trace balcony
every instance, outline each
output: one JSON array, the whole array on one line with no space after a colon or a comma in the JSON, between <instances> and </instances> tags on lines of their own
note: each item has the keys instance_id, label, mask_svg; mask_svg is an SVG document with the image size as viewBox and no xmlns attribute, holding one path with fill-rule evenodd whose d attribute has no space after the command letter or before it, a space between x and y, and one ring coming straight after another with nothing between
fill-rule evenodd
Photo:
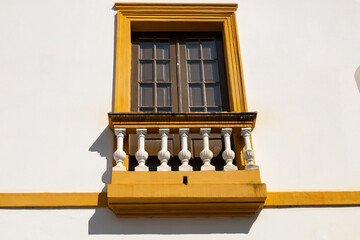
<instances>
[{"instance_id":1,"label":"balcony","mask_svg":"<svg viewBox=\"0 0 360 240\"><path fill-rule=\"evenodd\" d=\"M118 217L178 217L227 216L253 216L262 208L266 198L266 186L261 181L258 167L254 162L254 153L251 146L250 138L251 130L255 127L256 113L224 112L222 113L109 113L110 128L114 131L116 144L114 155L116 163L112 172L112 182L108 186L108 205ZM136 166L129 172L129 153L131 153L131 138L137 142L137 148L135 154ZM147 162L149 155L153 155L158 144L157 163L155 168L149 169ZM223 162L220 167L212 165L214 149L220 149L219 155ZM196 154L192 144L193 136L197 137L197 145L201 144L201 151ZM194 157L202 160L201 166L197 168L190 163ZM176 158L178 162L178 167L171 166L171 160ZM220 136L222 141L211 141L213 136ZM179 152L174 146L177 139L179 143ZM146 140L148 135L152 135L152 140Z\"/></svg>"}]
</instances>

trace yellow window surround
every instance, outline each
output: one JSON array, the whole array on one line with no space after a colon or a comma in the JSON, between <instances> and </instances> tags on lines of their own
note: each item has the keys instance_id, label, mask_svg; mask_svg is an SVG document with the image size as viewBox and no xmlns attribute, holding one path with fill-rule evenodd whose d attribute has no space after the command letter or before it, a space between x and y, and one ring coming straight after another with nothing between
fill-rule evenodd
<instances>
[{"instance_id":1,"label":"yellow window surround","mask_svg":"<svg viewBox=\"0 0 360 240\"><path fill-rule=\"evenodd\" d=\"M235 12L237 8L237 4L189 4L133 3L116 3L115 8L117 12L116 62L115 83L115 89L114 112L130 112L130 98L131 90L130 86L131 72L131 32L162 32L177 31L198 32L221 31L223 36L224 48L230 105L231 111L240 112L246 112L247 108L246 101L238 37Z\"/></svg>"},{"instance_id":2,"label":"yellow window surround","mask_svg":"<svg viewBox=\"0 0 360 240\"><path fill-rule=\"evenodd\" d=\"M246 164L243 158L244 141L237 128L233 135L235 149L234 149L240 171L220 172L126 172L112 171L112 183L108 185L108 204L118 217L186 217L209 216L248 216L253 215L263 207L266 197L266 186L260 181L260 174L258 170L243 170ZM153 124L146 126L140 122L134 124L131 128L123 122L122 117L131 110L131 32L222 32L225 65L227 77L228 93L231 112L247 112L247 108L236 20L236 14L237 4L144 3L116 3L115 8L117 12L116 47L116 62L114 98L114 113L109 113L110 128L124 128L131 129L142 128L159 128ZM218 128L228 127L226 121L213 123L206 123L205 117L203 124ZM254 127L255 118L247 125L242 120L236 123L241 127ZM184 121L178 126L172 122L163 127L177 126L187 127L194 130L197 126L186 126ZM124 150L128 154L128 138L124 139ZM189 179L188 185L183 183L183 176ZM128 170L128 156L123 163Z\"/></svg>"}]
</instances>

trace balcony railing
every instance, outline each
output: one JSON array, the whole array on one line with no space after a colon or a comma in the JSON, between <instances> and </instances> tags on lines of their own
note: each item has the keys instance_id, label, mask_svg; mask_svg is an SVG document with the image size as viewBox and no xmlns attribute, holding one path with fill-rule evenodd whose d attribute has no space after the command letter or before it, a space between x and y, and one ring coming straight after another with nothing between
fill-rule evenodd
<instances>
[{"instance_id":1,"label":"balcony railing","mask_svg":"<svg viewBox=\"0 0 360 240\"><path fill-rule=\"evenodd\" d=\"M189 163L190 159L192 155L188 147L188 139L190 133L198 133L202 136L203 146L200 157L203 162L200 171L215 170L215 166L211 164L213 153L210 149L209 144L209 138L211 133L221 133L224 144L224 150L222 153L222 157L225 163L224 171L229 171L238 170L238 168L233 162L235 157L235 153L231 146L231 136L233 132L242 136L245 144L245 151L243 151L243 157L247 164L245 169L258 169L258 166L254 164L254 152L251 147L250 138L251 132L255 122L256 117L256 113L227 113L187 113L183 114L177 113L166 114L162 113L109 113L110 125L113 129L117 139L117 148L113 156L117 166L113 166L113 171L125 171L129 170L122 164L127 157L127 153L124 150L124 140L127 134L137 134L138 149L135 155L138 164L134 170L137 171L149 171L149 167L145 165L149 155L146 150L145 139L148 132L153 133L158 133L161 140L161 149L157 155L160 164L157 168L157 171L171 171L171 167L168 164L171 155L168 149L168 140L169 134L179 134L181 146L181 151L178 152L178 157L182 163L179 167L179 171L193 171L193 167Z\"/></svg>"},{"instance_id":2,"label":"balcony railing","mask_svg":"<svg viewBox=\"0 0 360 240\"><path fill-rule=\"evenodd\" d=\"M250 135L255 125L256 113L252 112L224 112L220 113L109 113L109 124L115 135L114 156L116 164L113 168L111 184L108 185L108 205L118 217L194 217L254 216L263 206L266 196L266 185L261 182L258 166L254 162L254 153L251 146ZM215 171L215 162L220 159L212 156L221 155L222 168L217 168L225 171ZM170 165L178 160L179 169ZM155 159L156 167L151 163ZM189 146L190 138L193 144ZM129 171L130 165L134 171ZM218 143L222 146L213 146Z\"/></svg>"}]
</instances>

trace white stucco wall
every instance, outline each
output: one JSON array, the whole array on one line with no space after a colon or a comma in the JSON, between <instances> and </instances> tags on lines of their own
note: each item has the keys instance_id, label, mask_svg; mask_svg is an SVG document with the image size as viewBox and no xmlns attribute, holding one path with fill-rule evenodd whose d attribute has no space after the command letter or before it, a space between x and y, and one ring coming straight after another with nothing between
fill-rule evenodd
<instances>
[{"instance_id":1,"label":"white stucco wall","mask_svg":"<svg viewBox=\"0 0 360 240\"><path fill-rule=\"evenodd\" d=\"M114 21L113 0L44 1L2 0L0 12L0 192L101 192L110 181L112 146L112 133L107 127L107 112L112 111L114 44ZM269 191L322 190L360 190L360 166L358 148L360 144L360 91L353 75L360 64L360 0L317 0L309 1L289 0L221 1L238 3L238 24L249 111L258 111L257 123L253 136L253 143L262 178ZM301 208L263 209L257 218L142 219L119 219L107 208L85 209L0 209L0 239L184 239L356 239L360 232L356 224L360 216L360 207L333 208ZM181 1L186 2L219 2L215 1Z\"/></svg>"},{"instance_id":2,"label":"white stucco wall","mask_svg":"<svg viewBox=\"0 0 360 240\"><path fill-rule=\"evenodd\" d=\"M115 13L112 9L114 1L18 1L2 0L0 12L0 192L78 192L101 191L110 180L112 135L107 126L107 115L112 109ZM297 190L359 190L360 168L358 149L360 142L360 93L354 78L355 71L360 64L360 4L359 0L339 1L318 0L312 1L285 0L265 1L242 0L225 2L238 2L238 23L249 111L258 111L258 117L253 139L257 162L260 166L262 178L270 191Z\"/></svg>"},{"instance_id":3,"label":"white stucco wall","mask_svg":"<svg viewBox=\"0 0 360 240\"><path fill-rule=\"evenodd\" d=\"M115 239L130 240L135 239L164 240L172 239L221 240L260 239L284 239L301 240L305 239L318 240L355 240L360 233L357 222L360 217L360 208L320 208L264 209L257 218L210 218L188 219L119 219L107 208L98 208L95 213L94 209L41 210L0 210L0 219L1 239L43 240L54 239Z\"/></svg>"},{"instance_id":4,"label":"white stucco wall","mask_svg":"<svg viewBox=\"0 0 360 240\"><path fill-rule=\"evenodd\" d=\"M360 93L354 77L355 72L360 64L360 22L360 1L317 0L313 1L288 1L284 0L270 1L239 1L238 22L249 111L258 111L257 123L253 137L253 141L258 163L261 167L262 178L270 191L299 190L359 190L360 174L359 148L360 144Z\"/></svg>"}]
</instances>

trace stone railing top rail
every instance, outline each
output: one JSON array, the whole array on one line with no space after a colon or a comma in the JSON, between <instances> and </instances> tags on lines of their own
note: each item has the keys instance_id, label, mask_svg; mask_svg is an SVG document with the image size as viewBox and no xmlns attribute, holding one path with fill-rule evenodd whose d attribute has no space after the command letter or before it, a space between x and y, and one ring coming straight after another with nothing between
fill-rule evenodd
<instances>
[{"instance_id":1,"label":"stone railing top rail","mask_svg":"<svg viewBox=\"0 0 360 240\"><path fill-rule=\"evenodd\" d=\"M110 112L108 115L110 128L114 130L114 128L126 128L129 134L136 133L136 129L141 128L147 128L149 133L158 133L160 128L169 128L171 133L178 133L179 128L189 128L191 133L199 133L200 128L212 128L211 133L221 133L221 128L225 127L232 128L234 132L240 132L242 128L249 128L253 129L255 126L257 112L231 112L209 113L155 113L133 112Z\"/></svg>"}]
</instances>

